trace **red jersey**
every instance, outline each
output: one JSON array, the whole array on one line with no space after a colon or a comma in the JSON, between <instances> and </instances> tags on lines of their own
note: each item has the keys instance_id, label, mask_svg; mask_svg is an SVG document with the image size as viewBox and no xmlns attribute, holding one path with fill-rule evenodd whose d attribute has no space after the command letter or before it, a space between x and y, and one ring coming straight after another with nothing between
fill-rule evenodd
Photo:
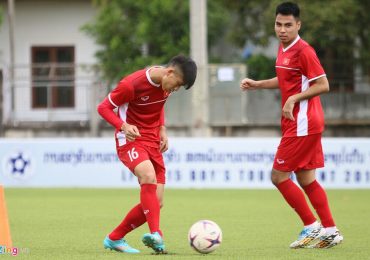
<instances>
[{"instance_id":1,"label":"red jersey","mask_svg":"<svg viewBox=\"0 0 370 260\"><path fill-rule=\"evenodd\" d=\"M159 147L160 138L159 133L160 126L164 125L164 104L169 95L162 88L160 84L157 84L152 81L149 75L150 68L137 71L127 76L120 81L114 90L110 92L107 98L112 108L117 108L117 116L113 116L108 111L106 103L102 102L98 108L99 113L110 123L117 129L115 134L117 146L123 146L126 142L125 134L120 129L123 123L126 122L129 124L137 126L141 136L135 139L136 141L152 147Z\"/></svg>"},{"instance_id":2,"label":"red jersey","mask_svg":"<svg viewBox=\"0 0 370 260\"><path fill-rule=\"evenodd\" d=\"M285 50L281 44L279 48L276 63L276 72L282 97L281 103L283 107L288 97L304 91L309 88L312 81L326 75L322 67L314 49L306 42L298 36ZM315 134L323 132L324 128L324 116L319 96L316 96L310 99L301 101L296 103L293 110L293 115L296 121L292 121L284 117L281 118L281 128L283 137L303 136Z\"/></svg>"}]
</instances>

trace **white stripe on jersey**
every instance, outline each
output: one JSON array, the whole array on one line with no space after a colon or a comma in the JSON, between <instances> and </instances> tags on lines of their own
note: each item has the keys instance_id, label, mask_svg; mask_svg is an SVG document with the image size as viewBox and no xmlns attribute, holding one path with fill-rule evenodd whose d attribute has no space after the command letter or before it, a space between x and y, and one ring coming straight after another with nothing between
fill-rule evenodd
<instances>
[{"instance_id":1,"label":"white stripe on jersey","mask_svg":"<svg viewBox=\"0 0 370 260\"><path fill-rule=\"evenodd\" d=\"M164 100L161 100L153 102L139 104L135 104L138 105L143 106L157 103L161 102L165 102L166 100L167 99L162 99Z\"/></svg>"},{"instance_id":2,"label":"white stripe on jersey","mask_svg":"<svg viewBox=\"0 0 370 260\"><path fill-rule=\"evenodd\" d=\"M126 122L127 114L128 107L128 103L125 103L121 105L118 109L118 114L121 119L125 122Z\"/></svg>"},{"instance_id":3,"label":"white stripe on jersey","mask_svg":"<svg viewBox=\"0 0 370 260\"><path fill-rule=\"evenodd\" d=\"M109 92L108 98L111 104L116 108L118 108L118 107L112 100L110 96L111 95Z\"/></svg>"},{"instance_id":4,"label":"white stripe on jersey","mask_svg":"<svg viewBox=\"0 0 370 260\"><path fill-rule=\"evenodd\" d=\"M293 68L281 66L274 66L277 68L281 68L291 70L298 70L299 72L299 69L297 68Z\"/></svg>"},{"instance_id":5,"label":"white stripe on jersey","mask_svg":"<svg viewBox=\"0 0 370 260\"><path fill-rule=\"evenodd\" d=\"M308 135L308 120L307 116L308 106L308 101L307 99L305 100L300 101L299 106L299 111L297 117L297 136L304 136ZM309 83L308 78L303 75L302 76L302 83L301 92L302 92L308 89L309 85Z\"/></svg>"},{"instance_id":6,"label":"white stripe on jersey","mask_svg":"<svg viewBox=\"0 0 370 260\"><path fill-rule=\"evenodd\" d=\"M326 76L326 74L321 74L323 75L320 75L314 78L307 80L310 82L319 78Z\"/></svg>"},{"instance_id":7,"label":"white stripe on jersey","mask_svg":"<svg viewBox=\"0 0 370 260\"><path fill-rule=\"evenodd\" d=\"M126 103L122 105L118 108L118 113L120 118L125 122L126 122L127 115L128 103ZM126 138L124 132L120 131L121 132L117 132L116 137L118 141L118 146L122 146L126 144Z\"/></svg>"}]
</instances>

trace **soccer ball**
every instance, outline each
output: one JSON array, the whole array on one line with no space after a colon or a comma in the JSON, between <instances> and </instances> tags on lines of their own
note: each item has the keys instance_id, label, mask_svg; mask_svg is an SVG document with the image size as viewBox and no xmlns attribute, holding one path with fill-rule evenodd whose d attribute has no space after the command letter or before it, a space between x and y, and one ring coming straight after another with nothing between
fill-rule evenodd
<instances>
[{"instance_id":1,"label":"soccer ball","mask_svg":"<svg viewBox=\"0 0 370 260\"><path fill-rule=\"evenodd\" d=\"M188 236L188 240L191 247L195 250L200 253L205 254L212 252L217 249L220 245L222 241L222 232L219 226L215 222L208 220L200 220L192 225L189 231Z\"/></svg>"}]
</instances>

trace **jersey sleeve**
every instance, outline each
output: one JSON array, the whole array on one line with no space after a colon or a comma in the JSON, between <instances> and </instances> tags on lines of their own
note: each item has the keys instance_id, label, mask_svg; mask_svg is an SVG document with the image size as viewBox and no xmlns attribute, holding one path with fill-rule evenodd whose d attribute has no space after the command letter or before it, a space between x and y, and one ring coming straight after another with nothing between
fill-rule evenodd
<instances>
[{"instance_id":1,"label":"jersey sleeve","mask_svg":"<svg viewBox=\"0 0 370 260\"><path fill-rule=\"evenodd\" d=\"M307 77L309 81L311 81L326 75L324 70L317 56L315 51L312 47L308 46L301 51L300 57L300 61L302 72L303 75Z\"/></svg>"},{"instance_id":2,"label":"jersey sleeve","mask_svg":"<svg viewBox=\"0 0 370 260\"><path fill-rule=\"evenodd\" d=\"M98 112L101 116L103 118L109 123L117 129L120 130L121 127L123 123L122 119L119 117L117 115L114 111L115 107L112 105L108 99L109 98L106 98L98 105L97 110Z\"/></svg>"},{"instance_id":3,"label":"jersey sleeve","mask_svg":"<svg viewBox=\"0 0 370 260\"><path fill-rule=\"evenodd\" d=\"M117 108L122 105L129 102L134 99L134 91L133 87L129 82L124 79L118 83L118 84L115 89L114 89L109 93L108 98L111 104L116 108Z\"/></svg>"},{"instance_id":4,"label":"jersey sleeve","mask_svg":"<svg viewBox=\"0 0 370 260\"><path fill-rule=\"evenodd\" d=\"M97 111L104 119L119 131L124 121L113 111L113 110L130 101L134 98L134 90L131 84L130 84L123 78L118 84L98 106Z\"/></svg>"}]
</instances>

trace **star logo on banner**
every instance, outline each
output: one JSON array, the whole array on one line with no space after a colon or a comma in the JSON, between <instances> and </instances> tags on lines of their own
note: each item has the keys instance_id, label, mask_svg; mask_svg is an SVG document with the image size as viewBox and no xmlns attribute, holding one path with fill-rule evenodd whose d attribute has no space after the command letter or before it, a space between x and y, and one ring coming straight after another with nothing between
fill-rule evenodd
<instances>
[{"instance_id":1,"label":"star logo on banner","mask_svg":"<svg viewBox=\"0 0 370 260\"><path fill-rule=\"evenodd\" d=\"M30 160L25 159L22 152L19 152L17 156L16 154L16 157L10 158L9 161L12 167L11 172L11 174L15 175L17 174L24 175L26 169L30 164Z\"/></svg>"},{"instance_id":2,"label":"star logo on banner","mask_svg":"<svg viewBox=\"0 0 370 260\"><path fill-rule=\"evenodd\" d=\"M18 151L13 153L12 153L7 156L3 159L3 171L5 175L13 179L17 179L22 180L28 179L32 174L33 176L33 169L31 159L24 151Z\"/></svg>"}]
</instances>

